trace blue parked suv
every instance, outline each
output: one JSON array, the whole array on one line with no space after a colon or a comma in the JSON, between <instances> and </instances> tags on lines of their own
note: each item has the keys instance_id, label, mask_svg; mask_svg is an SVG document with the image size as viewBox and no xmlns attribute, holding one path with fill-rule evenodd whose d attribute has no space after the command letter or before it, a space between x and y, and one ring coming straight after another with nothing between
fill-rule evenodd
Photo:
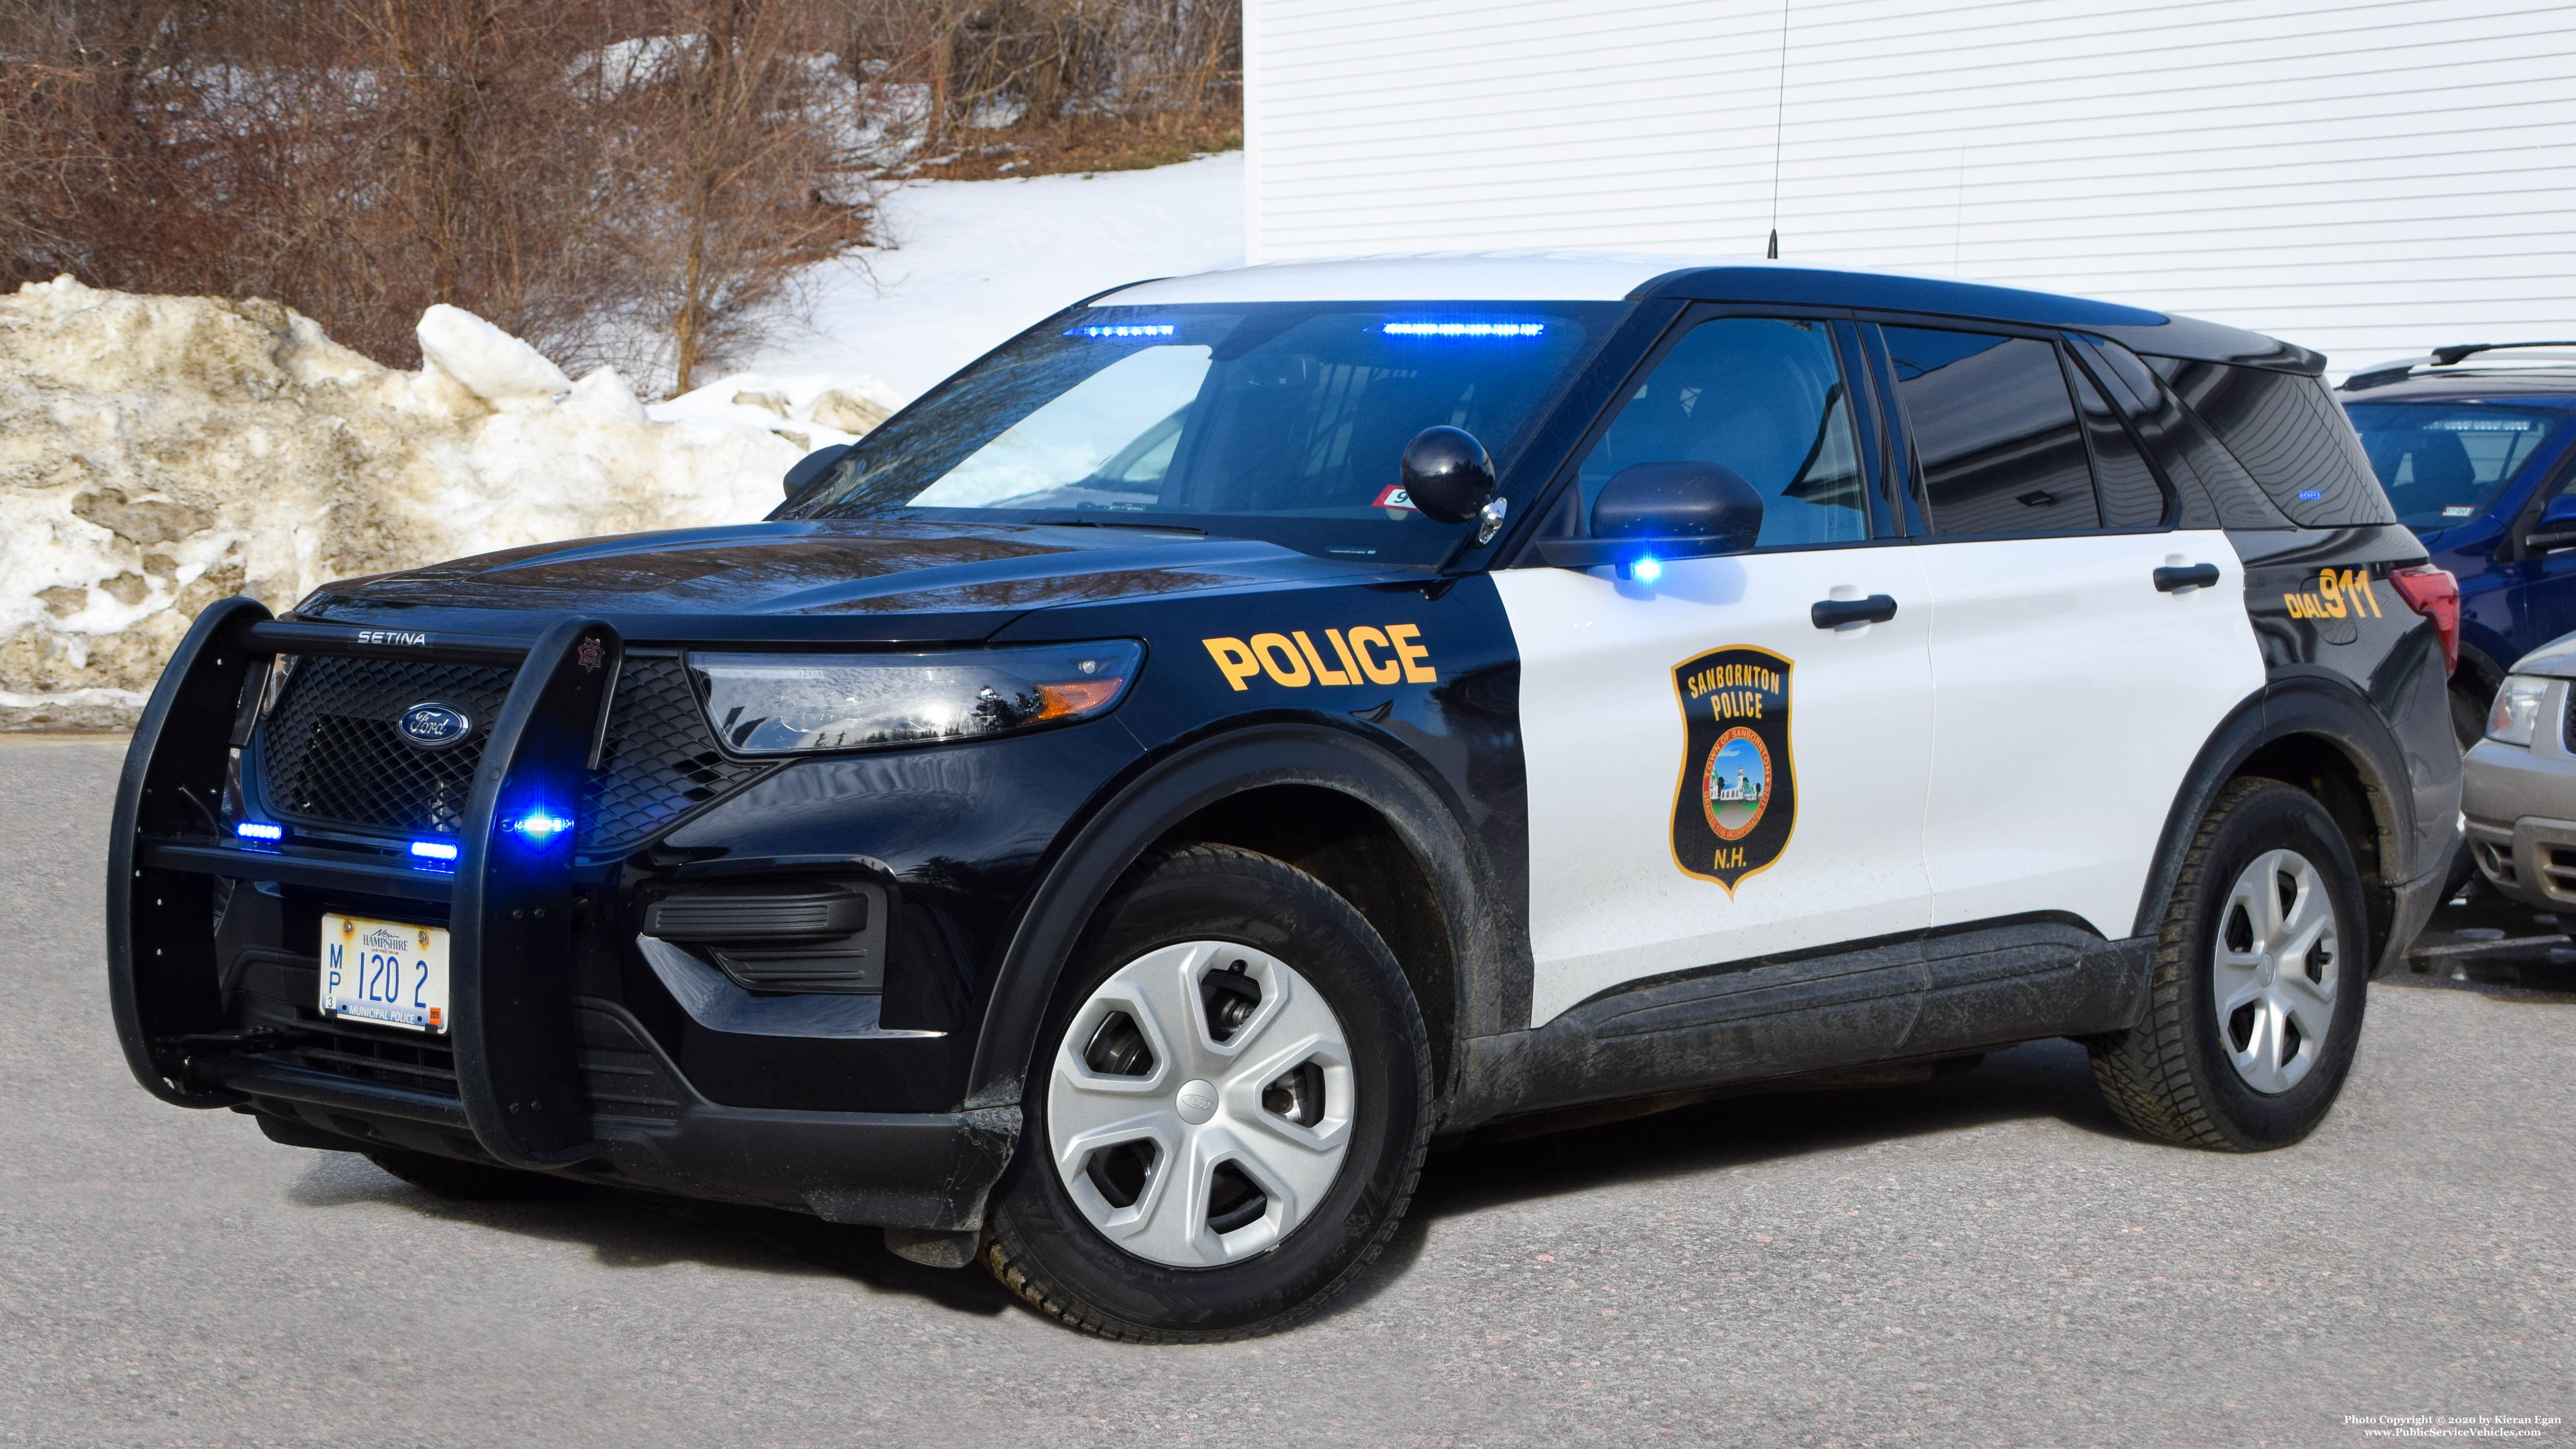
<instances>
[{"instance_id":1,"label":"blue parked suv","mask_svg":"<svg viewBox=\"0 0 2576 1449\"><path fill-rule=\"evenodd\" d=\"M2421 358L2360 371L2342 385L2342 402L2401 521L2423 539L2433 563L2457 576L2461 610L2459 662L2451 683L2453 720L2464 748L2476 742L2506 670L2518 657L2576 629L2576 425L2576 342L2452 345Z\"/></svg>"}]
</instances>

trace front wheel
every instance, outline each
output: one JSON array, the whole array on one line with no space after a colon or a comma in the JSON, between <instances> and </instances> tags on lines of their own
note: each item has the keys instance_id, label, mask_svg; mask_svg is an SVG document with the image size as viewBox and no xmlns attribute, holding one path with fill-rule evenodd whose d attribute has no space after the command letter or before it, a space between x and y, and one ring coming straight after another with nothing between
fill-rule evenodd
<instances>
[{"instance_id":1,"label":"front wheel","mask_svg":"<svg viewBox=\"0 0 2576 1449\"><path fill-rule=\"evenodd\" d=\"M1384 942L1347 902L1310 876L1272 858L1229 847L1195 846L1142 864L1105 907L1070 968L1029 1077L1021 1151L996 1194L984 1255L990 1269L1025 1300L1066 1323L1108 1336L1161 1341L1223 1339L1276 1329L1318 1308L1373 1259L1400 1219L1417 1181L1431 1122L1426 1030L1409 988Z\"/></svg>"},{"instance_id":2,"label":"front wheel","mask_svg":"<svg viewBox=\"0 0 2576 1449\"><path fill-rule=\"evenodd\" d=\"M2350 1068L2363 1019L2369 955L2358 870L2334 820L2314 798L2286 783L2240 779L2221 791L2184 861L2158 935L2148 1015L2139 1025L2093 1045L2096 1079L2117 1116L2144 1136L2224 1150L2255 1151L2287 1146L2306 1137L2331 1108Z\"/></svg>"}]
</instances>

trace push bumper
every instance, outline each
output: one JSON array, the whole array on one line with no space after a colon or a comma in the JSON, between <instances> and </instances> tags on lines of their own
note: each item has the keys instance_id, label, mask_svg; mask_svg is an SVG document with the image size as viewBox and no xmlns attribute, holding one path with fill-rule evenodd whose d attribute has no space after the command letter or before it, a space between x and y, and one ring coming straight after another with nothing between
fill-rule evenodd
<instances>
[{"instance_id":1,"label":"push bumper","mask_svg":"<svg viewBox=\"0 0 2576 1449\"><path fill-rule=\"evenodd\" d=\"M393 1146L704 1197L805 1210L834 1221L953 1232L974 1229L1019 1134L1017 1107L941 1113L794 1111L719 1105L694 1090L651 1035L617 1003L576 995L564 971L574 904L570 839L533 840L504 826L527 810L570 799L596 748L622 641L600 622L565 619L532 641L412 635L392 642L373 630L275 623L257 602L235 599L202 613L146 705L119 783L107 880L110 993L120 1040L139 1083L174 1105L249 1109L283 1140L348 1147ZM272 655L385 653L403 657L519 666L477 768L452 875L323 844L252 849L222 835L212 806L222 798L232 751L246 744ZM212 924L219 882L317 886L443 908L449 922L452 1031L440 1047L403 1070L315 1070L316 1061L346 1060L323 1023L242 1030L228 1013Z\"/></svg>"}]
</instances>

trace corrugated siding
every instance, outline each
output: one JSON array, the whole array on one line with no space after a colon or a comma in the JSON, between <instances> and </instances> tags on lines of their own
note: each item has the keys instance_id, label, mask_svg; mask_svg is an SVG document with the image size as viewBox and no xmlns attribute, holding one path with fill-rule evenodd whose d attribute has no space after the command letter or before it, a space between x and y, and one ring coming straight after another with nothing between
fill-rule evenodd
<instances>
[{"instance_id":1,"label":"corrugated siding","mask_svg":"<svg viewBox=\"0 0 2576 1449\"><path fill-rule=\"evenodd\" d=\"M2104 0L1947 4L1923 0L1790 0L1783 88L1783 7L1770 3L1585 4L1585 0L1248 0L1248 248L1260 260L1430 248L1605 247L1760 255L1773 219L1775 144L1784 257L1940 274L2099 296L2253 327L2358 363L2449 342L2576 335L2576 8L2498 0L2341 4L2315 0L2235 0L2150 7Z\"/></svg>"}]
</instances>

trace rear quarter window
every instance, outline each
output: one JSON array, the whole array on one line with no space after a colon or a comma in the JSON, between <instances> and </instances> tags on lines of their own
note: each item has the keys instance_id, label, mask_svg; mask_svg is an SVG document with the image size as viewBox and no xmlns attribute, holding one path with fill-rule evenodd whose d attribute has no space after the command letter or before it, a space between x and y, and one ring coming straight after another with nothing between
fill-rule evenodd
<instances>
[{"instance_id":1,"label":"rear quarter window","mask_svg":"<svg viewBox=\"0 0 2576 1449\"><path fill-rule=\"evenodd\" d=\"M2319 378L2265 369L2196 360L2150 357L2148 363L2201 419L2274 504L2293 521L2313 528L2395 523L2397 519L2354 430Z\"/></svg>"}]
</instances>

